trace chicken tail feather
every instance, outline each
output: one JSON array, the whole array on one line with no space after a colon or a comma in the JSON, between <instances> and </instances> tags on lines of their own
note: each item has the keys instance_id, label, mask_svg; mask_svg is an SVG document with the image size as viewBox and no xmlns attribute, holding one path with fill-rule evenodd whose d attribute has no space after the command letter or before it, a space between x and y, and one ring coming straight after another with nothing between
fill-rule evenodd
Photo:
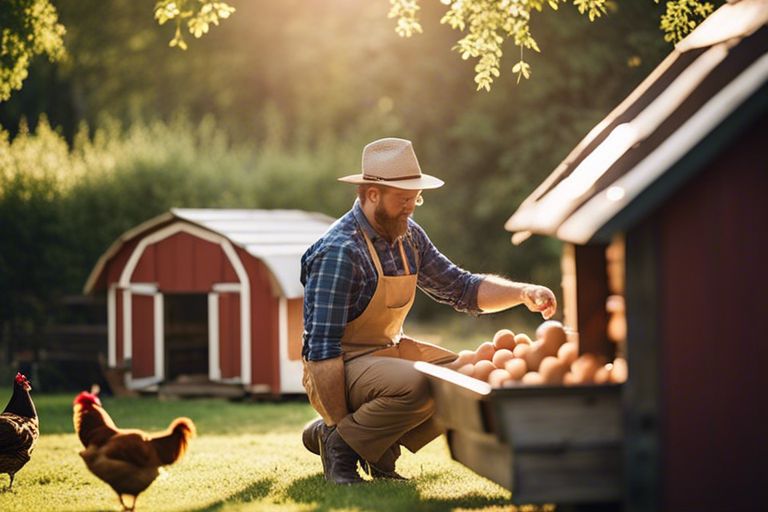
<instances>
[{"instance_id":1,"label":"chicken tail feather","mask_svg":"<svg viewBox=\"0 0 768 512\"><path fill-rule=\"evenodd\" d=\"M196 435L196 430L194 424L191 419L185 417L175 418L164 435L153 438L151 442L155 449L163 465L171 464L175 462L184 455L188 446L189 440Z\"/></svg>"}]
</instances>

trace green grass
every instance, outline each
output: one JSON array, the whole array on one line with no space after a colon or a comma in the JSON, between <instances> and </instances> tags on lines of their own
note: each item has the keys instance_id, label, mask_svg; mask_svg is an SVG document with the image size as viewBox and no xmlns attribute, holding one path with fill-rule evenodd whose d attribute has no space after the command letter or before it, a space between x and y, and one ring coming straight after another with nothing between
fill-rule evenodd
<instances>
[{"instance_id":1,"label":"green grass","mask_svg":"<svg viewBox=\"0 0 768 512\"><path fill-rule=\"evenodd\" d=\"M259 403L200 400L159 401L153 398L105 398L104 404L119 426L155 430L164 429L175 416L191 416L199 431L184 459L171 467L139 497L137 511L257 511L268 510L291 511L365 511L519 510L510 505L510 493L452 460L443 437L437 439L415 455L405 451L397 468L412 479L406 482L378 481L359 486L339 487L328 484L323 480L320 459L303 448L300 438L302 425L316 415L306 402ZM0 510L9 512L52 511L115 511L121 508L113 491L89 472L78 454L81 447L71 427L71 395L33 395L41 423L41 435L31 460L17 475L12 491L0 491ZM7 486L7 476L1 475L0 488ZM8 400L7 393L0 396L0 404ZM520 507L521 511L535 507Z\"/></svg>"}]
</instances>

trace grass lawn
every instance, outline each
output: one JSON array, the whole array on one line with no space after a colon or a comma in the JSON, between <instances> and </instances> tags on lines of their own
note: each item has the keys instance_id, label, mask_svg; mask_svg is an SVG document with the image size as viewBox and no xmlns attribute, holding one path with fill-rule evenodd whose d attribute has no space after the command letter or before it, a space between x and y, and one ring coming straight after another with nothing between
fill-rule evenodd
<instances>
[{"instance_id":1,"label":"grass lawn","mask_svg":"<svg viewBox=\"0 0 768 512\"><path fill-rule=\"evenodd\" d=\"M104 398L104 405L119 426L140 428L151 431L164 429L175 416L190 416L197 425L198 433L184 459L169 468L138 499L137 511L166 511L366 510L386 512L424 510L534 511L537 507L514 507L509 504L510 493L452 460L443 437L437 439L415 455L405 450L397 468L412 479L406 482L378 481L359 486L337 487L323 481L320 458L308 452L300 442L302 425L316 415L307 403L294 401L279 403L238 403L215 400L158 401L154 398ZM78 454L81 447L72 427L71 416L72 395L37 395L33 393L41 424L41 437L29 463L18 473L11 491L0 491L0 510L25 512L66 511L113 511L121 509L115 493L88 471ZM7 475L1 475L0 490L7 487ZM0 403L5 404L10 396L0 393Z\"/></svg>"}]
</instances>

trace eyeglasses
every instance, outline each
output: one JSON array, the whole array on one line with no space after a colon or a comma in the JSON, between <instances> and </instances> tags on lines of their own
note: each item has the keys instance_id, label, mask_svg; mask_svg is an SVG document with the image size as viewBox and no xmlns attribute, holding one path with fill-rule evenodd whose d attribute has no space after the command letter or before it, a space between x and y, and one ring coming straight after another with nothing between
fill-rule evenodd
<instances>
[{"instance_id":1,"label":"eyeglasses","mask_svg":"<svg viewBox=\"0 0 768 512\"><path fill-rule=\"evenodd\" d=\"M420 192L418 195L410 198L401 197L397 197L396 200L401 207L406 207L409 203L413 202L415 206L420 206L425 202L423 197Z\"/></svg>"}]
</instances>

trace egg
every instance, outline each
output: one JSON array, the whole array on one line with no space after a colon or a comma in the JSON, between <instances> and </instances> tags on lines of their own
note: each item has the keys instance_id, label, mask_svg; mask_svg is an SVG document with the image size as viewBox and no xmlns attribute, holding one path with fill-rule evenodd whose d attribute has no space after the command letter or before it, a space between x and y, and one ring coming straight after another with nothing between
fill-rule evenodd
<instances>
[{"instance_id":1,"label":"egg","mask_svg":"<svg viewBox=\"0 0 768 512\"><path fill-rule=\"evenodd\" d=\"M610 378L611 382L616 383L621 383L626 382L628 375L628 368L627 364L626 359L618 357L613 362L613 368L611 372Z\"/></svg>"},{"instance_id":2,"label":"egg","mask_svg":"<svg viewBox=\"0 0 768 512\"><path fill-rule=\"evenodd\" d=\"M627 330L626 318L624 314L614 313L615 314L610 314L606 329L607 334L610 339L615 342L619 342L626 340Z\"/></svg>"},{"instance_id":3,"label":"egg","mask_svg":"<svg viewBox=\"0 0 768 512\"><path fill-rule=\"evenodd\" d=\"M528 335L524 333L519 333L514 336L514 338L515 344L518 345L522 344L529 345L533 342L532 341Z\"/></svg>"},{"instance_id":4,"label":"egg","mask_svg":"<svg viewBox=\"0 0 768 512\"><path fill-rule=\"evenodd\" d=\"M511 375L504 369L498 368L491 371L487 379L488 383L493 387L502 387L505 382L511 380Z\"/></svg>"},{"instance_id":5,"label":"egg","mask_svg":"<svg viewBox=\"0 0 768 512\"><path fill-rule=\"evenodd\" d=\"M594 375L594 384L605 384L610 382L611 378L611 374L613 366L610 362L607 364L602 366L597 369Z\"/></svg>"},{"instance_id":6,"label":"egg","mask_svg":"<svg viewBox=\"0 0 768 512\"><path fill-rule=\"evenodd\" d=\"M474 372L474 364L469 363L457 369L458 372L468 376L473 376Z\"/></svg>"},{"instance_id":7,"label":"egg","mask_svg":"<svg viewBox=\"0 0 768 512\"><path fill-rule=\"evenodd\" d=\"M571 366L571 371L573 372L576 379L579 383L590 383L594 382L594 376L600 365L598 359L592 354L583 354L574 361Z\"/></svg>"},{"instance_id":8,"label":"egg","mask_svg":"<svg viewBox=\"0 0 768 512\"><path fill-rule=\"evenodd\" d=\"M498 368L503 368L506 362L511 359L514 358L514 354L511 350L507 349L501 349L496 351L492 359L493 364Z\"/></svg>"},{"instance_id":9,"label":"egg","mask_svg":"<svg viewBox=\"0 0 768 512\"><path fill-rule=\"evenodd\" d=\"M504 367L510 375L511 379L515 380L519 380L528 372L527 365L524 359L514 358L508 361L507 361Z\"/></svg>"},{"instance_id":10,"label":"egg","mask_svg":"<svg viewBox=\"0 0 768 512\"><path fill-rule=\"evenodd\" d=\"M539 368L539 373L541 376L544 383L551 385L558 385L563 383L564 375L567 373L568 367L565 363L556 357L552 356L546 356L541 362Z\"/></svg>"},{"instance_id":11,"label":"egg","mask_svg":"<svg viewBox=\"0 0 768 512\"><path fill-rule=\"evenodd\" d=\"M487 360L480 360L475 364L474 371L472 376L477 379L484 381L487 381L489 374L496 368L491 361Z\"/></svg>"},{"instance_id":12,"label":"egg","mask_svg":"<svg viewBox=\"0 0 768 512\"><path fill-rule=\"evenodd\" d=\"M527 353L531 350L531 346L526 344L519 344L521 345L517 345L513 351L513 355L517 358L525 358Z\"/></svg>"},{"instance_id":13,"label":"egg","mask_svg":"<svg viewBox=\"0 0 768 512\"><path fill-rule=\"evenodd\" d=\"M486 360L490 361L492 359L495 352L495 348L492 342L484 342L479 345L475 351L477 358L477 362L482 360Z\"/></svg>"},{"instance_id":14,"label":"egg","mask_svg":"<svg viewBox=\"0 0 768 512\"><path fill-rule=\"evenodd\" d=\"M567 386L576 385L578 385L582 383L576 378L575 374L569 371L564 375L563 382L563 384Z\"/></svg>"},{"instance_id":15,"label":"egg","mask_svg":"<svg viewBox=\"0 0 768 512\"><path fill-rule=\"evenodd\" d=\"M575 361L578 356L578 346L575 342L568 341L559 348L557 353L557 357L562 361L569 367Z\"/></svg>"},{"instance_id":16,"label":"egg","mask_svg":"<svg viewBox=\"0 0 768 512\"><path fill-rule=\"evenodd\" d=\"M559 349L559 347L557 347L551 343L546 343L542 340L538 340L533 343L533 345L542 356L542 360L544 356L545 357L551 356L556 357Z\"/></svg>"},{"instance_id":17,"label":"egg","mask_svg":"<svg viewBox=\"0 0 768 512\"><path fill-rule=\"evenodd\" d=\"M497 331L493 339L493 343L496 350L505 349L512 350L515 346L515 333L508 329L502 329Z\"/></svg>"},{"instance_id":18,"label":"egg","mask_svg":"<svg viewBox=\"0 0 768 512\"><path fill-rule=\"evenodd\" d=\"M548 330L553 327L557 327L564 331L562 323L558 321L554 320L547 320L539 325L536 330L535 333L537 339L541 339L544 337L544 333Z\"/></svg>"},{"instance_id":19,"label":"egg","mask_svg":"<svg viewBox=\"0 0 768 512\"><path fill-rule=\"evenodd\" d=\"M457 359L445 366L450 368L455 369L459 368L467 364L475 364L476 355L474 351L470 350L461 350L458 354Z\"/></svg>"},{"instance_id":20,"label":"egg","mask_svg":"<svg viewBox=\"0 0 768 512\"><path fill-rule=\"evenodd\" d=\"M540 374L536 372L532 371L525 374L522 379L522 383L528 385L539 385L543 384L543 380Z\"/></svg>"},{"instance_id":21,"label":"egg","mask_svg":"<svg viewBox=\"0 0 768 512\"><path fill-rule=\"evenodd\" d=\"M567 341L567 338L564 330L562 326L559 322L552 321L548 321L543 324L548 324L545 329L537 328L537 335L541 330L541 336L538 336L544 346L547 347L547 355L555 355L560 347Z\"/></svg>"},{"instance_id":22,"label":"egg","mask_svg":"<svg viewBox=\"0 0 768 512\"><path fill-rule=\"evenodd\" d=\"M546 356L555 354L549 353L549 349L538 340L531 345L529 350L525 354L524 358L527 364L528 369L532 371L537 371L541 362Z\"/></svg>"}]
</instances>

